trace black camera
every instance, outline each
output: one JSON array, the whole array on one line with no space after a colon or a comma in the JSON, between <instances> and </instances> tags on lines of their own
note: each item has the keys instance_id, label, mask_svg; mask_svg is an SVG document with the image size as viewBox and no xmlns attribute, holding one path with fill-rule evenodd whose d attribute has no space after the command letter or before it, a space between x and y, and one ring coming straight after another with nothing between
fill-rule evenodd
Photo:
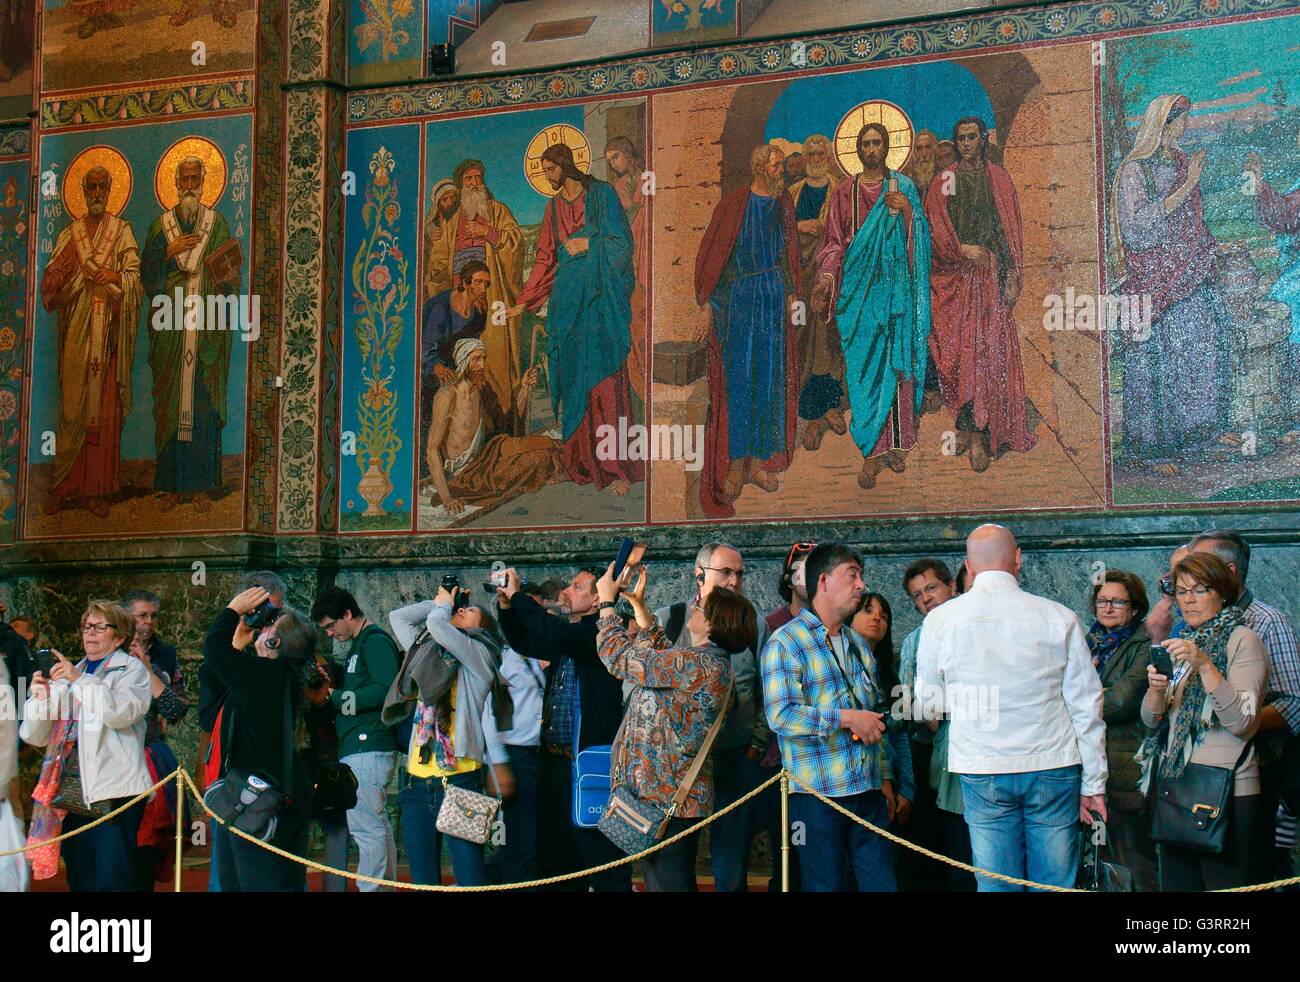
<instances>
[{"instance_id":1,"label":"black camera","mask_svg":"<svg viewBox=\"0 0 1300 982\"><path fill-rule=\"evenodd\" d=\"M264 601L254 610L243 617L244 624L251 630L258 630L274 622L282 614L282 609L273 604L269 599Z\"/></svg>"},{"instance_id":2,"label":"black camera","mask_svg":"<svg viewBox=\"0 0 1300 982\"><path fill-rule=\"evenodd\" d=\"M309 668L306 674L304 683L307 688L314 690L320 688L325 685L328 680L327 676L322 670L319 665L313 663Z\"/></svg>"},{"instance_id":3,"label":"black camera","mask_svg":"<svg viewBox=\"0 0 1300 982\"><path fill-rule=\"evenodd\" d=\"M454 574L444 574L441 580L441 587L453 594L453 613L469 605L469 593L462 588L458 577Z\"/></svg>"}]
</instances>

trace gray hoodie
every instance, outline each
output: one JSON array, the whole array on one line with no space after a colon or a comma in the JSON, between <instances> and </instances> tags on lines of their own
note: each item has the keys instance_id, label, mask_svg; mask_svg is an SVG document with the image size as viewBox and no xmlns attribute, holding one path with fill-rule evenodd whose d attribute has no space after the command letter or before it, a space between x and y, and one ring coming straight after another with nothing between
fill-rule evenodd
<instances>
[{"instance_id":1,"label":"gray hoodie","mask_svg":"<svg viewBox=\"0 0 1300 982\"><path fill-rule=\"evenodd\" d=\"M425 626L435 642L458 662L453 743L456 757L472 759L484 763L489 761L488 746L482 723L484 708L500 668L500 648L491 646L482 632L466 633L451 624L452 608L447 602L422 601L394 610L390 615L390 623L399 642L408 651Z\"/></svg>"}]
</instances>

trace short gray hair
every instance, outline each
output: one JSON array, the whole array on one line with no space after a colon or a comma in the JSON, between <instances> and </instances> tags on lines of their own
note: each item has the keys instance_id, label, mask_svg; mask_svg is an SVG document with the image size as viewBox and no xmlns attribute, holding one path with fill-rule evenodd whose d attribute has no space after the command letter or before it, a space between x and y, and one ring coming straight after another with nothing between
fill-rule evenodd
<instances>
[{"instance_id":1,"label":"short gray hair","mask_svg":"<svg viewBox=\"0 0 1300 982\"><path fill-rule=\"evenodd\" d=\"M704 544L697 553L695 561L695 566L702 569L707 567L711 561L714 554L718 549L727 548L740 554L740 550L730 543L718 541L715 541Z\"/></svg>"},{"instance_id":2,"label":"short gray hair","mask_svg":"<svg viewBox=\"0 0 1300 982\"><path fill-rule=\"evenodd\" d=\"M175 175L175 179L179 182L181 168L189 164L198 164L201 179L206 177L206 167L202 159L193 155L185 157L177 163Z\"/></svg>"},{"instance_id":3,"label":"short gray hair","mask_svg":"<svg viewBox=\"0 0 1300 982\"><path fill-rule=\"evenodd\" d=\"M1212 529L1197 534L1189 544L1192 550L1201 543L1210 543L1212 553L1224 562L1235 566L1243 587L1245 586L1250 558L1250 546L1237 530L1225 529Z\"/></svg>"},{"instance_id":4,"label":"short gray hair","mask_svg":"<svg viewBox=\"0 0 1300 982\"><path fill-rule=\"evenodd\" d=\"M278 594L283 598L287 598L288 588L286 582L277 573L267 570L249 572L242 576L234 589L236 594L255 587L259 587L265 590L270 594Z\"/></svg>"}]
</instances>

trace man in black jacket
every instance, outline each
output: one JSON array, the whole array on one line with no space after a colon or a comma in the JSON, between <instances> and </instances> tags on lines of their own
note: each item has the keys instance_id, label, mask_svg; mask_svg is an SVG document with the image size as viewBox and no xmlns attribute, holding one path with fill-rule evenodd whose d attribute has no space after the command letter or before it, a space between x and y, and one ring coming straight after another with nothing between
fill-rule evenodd
<instances>
[{"instance_id":1,"label":"man in black jacket","mask_svg":"<svg viewBox=\"0 0 1300 982\"><path fill-rule=\"evenodd\" d=\"M511 647L525 657L549 663L546 669L541 741L541 763L538 792L538 864L541 877L567 874L622 858L623 853L596 828L578 828L572 821L573 761L576 750L612 743L623 714L621 681L610 675L597 655L596 572L582 569L559 595L562 616L556 616L520 590L520 581L515 569L507 571L507 585L498 591L499 622ZM560 883L555 889L586 891L589 884L598 892L625 892L631 889L629 866L625 865L588 878Z\"/></svg>"}]
</instances>

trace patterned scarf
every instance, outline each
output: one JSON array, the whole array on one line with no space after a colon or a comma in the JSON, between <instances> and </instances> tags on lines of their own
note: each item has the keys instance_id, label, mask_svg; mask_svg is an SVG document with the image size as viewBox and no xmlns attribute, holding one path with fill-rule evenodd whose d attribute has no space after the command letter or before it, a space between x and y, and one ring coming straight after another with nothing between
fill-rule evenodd
<instances>
[{"instance_id":1,"label":"patterned scarf","mask_svg":"<svg viewBox=\"0 0 1300 982\"><path fill-rule=\"evenodd\" d=\"M1102 673L1107 663L1119 647L1131 637L1136 627L1136 618L1127 624L1109 632L1098 620L1087 633L1087 642L1093 655L1097 662L1096 667L1099 675Z\"/></svg>"},{"instance_id":2,"label":"patterned scarf","mask_svg":"<svg viewBox=\"0 0 1300 982\"><path fill-rule=\"evenodd\" d=\"M75 705L71 717L54 721L37 784L33 792L33 810L28 832L27 845L32 846L41 843L49 843L27 853L34 879L40 880L54 877L58 871L61 843L48 841L59 837L67 811L52 807L51 803L59 791L68 760L77 747L77 730Z\"/></svg>"},{"instance_id":3,"label":"patterned scarf","mask_svg":"<svg viewBox=\"0 0 1300 982\"><path fill-rule=\"evenodd\" d=\"M1199 672L1192 672L1184 688L1177 712L1171 723L1171 738L1168 750L1162 755L1159 772L1162 778L1175 779L1181 776L1196 746L1203 742L1206 733L1213 720L1213 710ZM1226 678L1228 673L1227 662L1227 643L1232 632L1244 623L1244 612L1236 606L1226 605L1218 615L1197 628L1187 628L1182 637L1196 645L1210 660L1216 669Z\"/></svg>"}]
</instances>

